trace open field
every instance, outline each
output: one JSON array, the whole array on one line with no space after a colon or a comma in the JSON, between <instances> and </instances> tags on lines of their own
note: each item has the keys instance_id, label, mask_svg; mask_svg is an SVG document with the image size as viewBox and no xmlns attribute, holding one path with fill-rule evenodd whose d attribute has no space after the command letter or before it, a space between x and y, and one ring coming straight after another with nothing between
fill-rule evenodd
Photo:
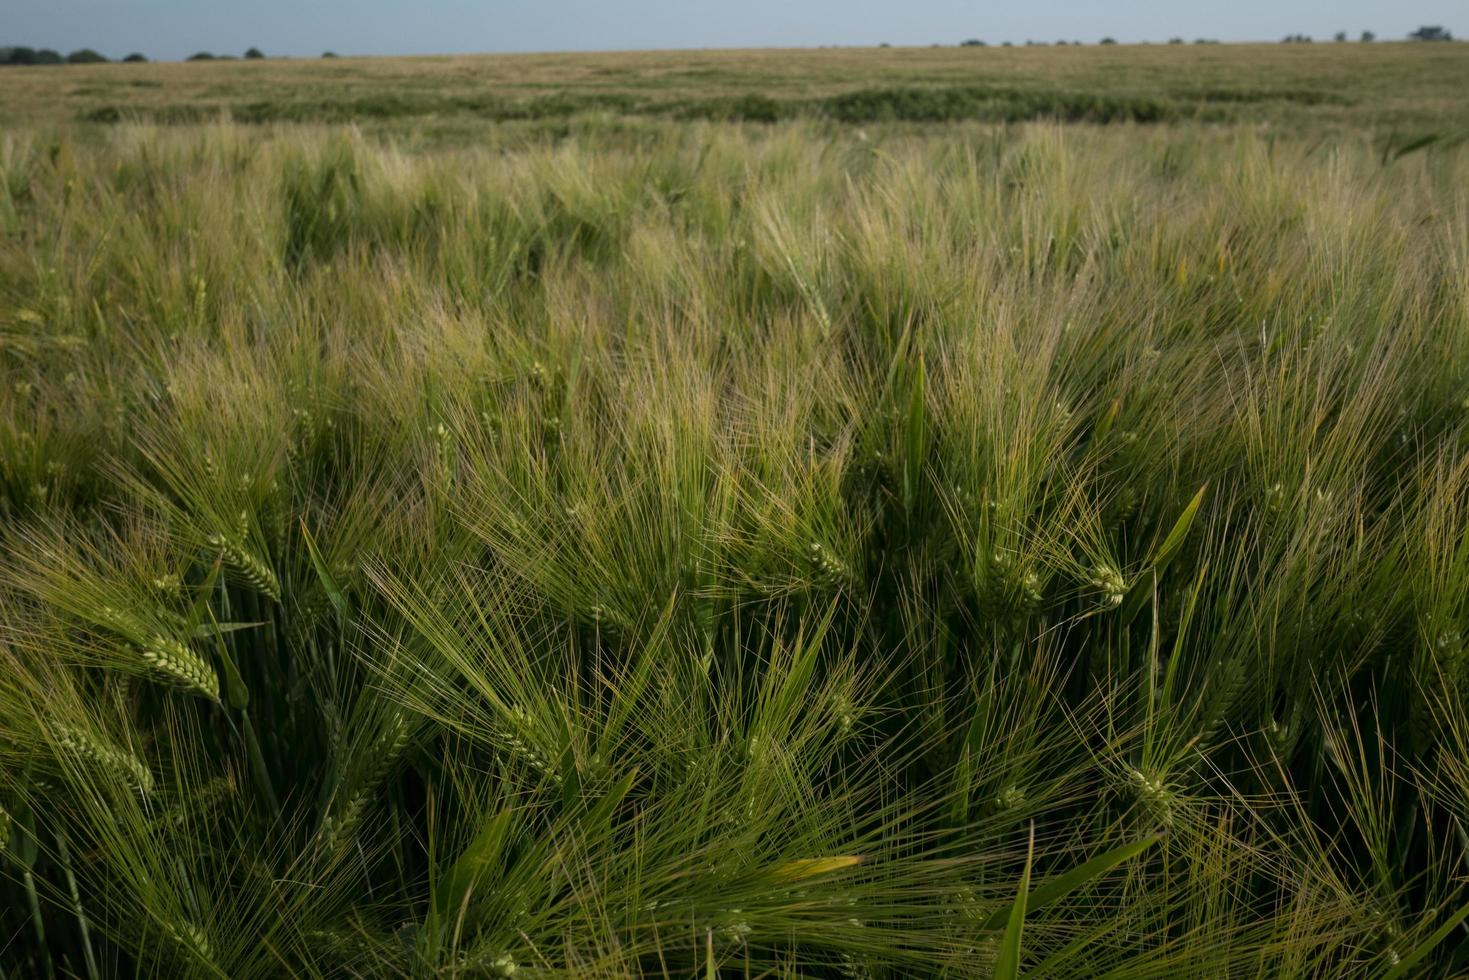
<instances>
[{"instance_id":1,"label":"open field","mask_svg":"<svg viewBox=\"0 0 1469 980\"><path fill-rule=\"evenodd\" d=\"M0 71L0 898L0 966L7 977L1416 977L1469 972L1469 97L1469 45L1316 46L699 53L74 67Z\"/></svg>"},{"instance_id":2,"label":"open field","mask_svg":"<svg viewBox=\"0 0 1469 980\"><path fill-rule=\"evenodd\" d=\"M850 122L1052 119L1099 122L1134 121L1266 122L1321 131L1368 127L1421 129L1469 127L1469 44L1193 45L973 48L777 50L127 64L7 69L0 78L0 123L61 120L195 122L229 118L244 122L356 122L373 129L400 132L416 126L459 132L478 124L560 119L595 111L665 118L764 121L801 117Z\"/></svg>"}]
</instances>

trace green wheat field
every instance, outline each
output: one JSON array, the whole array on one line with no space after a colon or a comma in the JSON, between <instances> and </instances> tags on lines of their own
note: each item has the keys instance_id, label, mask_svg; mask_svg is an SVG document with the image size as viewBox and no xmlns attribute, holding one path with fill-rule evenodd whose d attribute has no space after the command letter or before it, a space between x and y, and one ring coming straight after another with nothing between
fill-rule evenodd
<instances>
[{"instance_id":1,"label":"green wheat field","mask_svg":"<svg viewBox=\"0 0 1469 980\"><path fill-rule=\"evenodd\" d=\"M1274 978L1466 976L1469 955L1469 44L776 51L78 66L0 69L0 977Z\"/></svg>"}]
</instances>

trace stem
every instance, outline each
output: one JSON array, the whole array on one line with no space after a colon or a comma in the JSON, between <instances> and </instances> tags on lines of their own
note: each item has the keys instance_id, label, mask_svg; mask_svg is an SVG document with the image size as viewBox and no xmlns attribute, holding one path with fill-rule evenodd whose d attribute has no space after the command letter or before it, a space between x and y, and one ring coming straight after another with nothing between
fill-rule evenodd
<instances>
[{"instance_id":1,"label":"stem","mask_svg":"<svg viewBox=\"0 0 1469 980\"><path fill-rule=\"evenodd\" d=\"M91 942L88 921L82 905L78 884L72 868L66 837L58 833L57 838L59 860L65 876L74 913L78 923L85 961L89 980L99 980L100 976Z\"/></svg>"},{"instance_id":2,"label":"stem","mask_svg":"<svg viewBox=\"0 0 1469 980\"><path fill-rule=\"evenodd\" d=\"M242 722L242 733L254 778L260 791L271 811L272 815L278 818L281 810L250 716L248 709L242 709L240 713Z\"/></svg>"},{"instance_id":3,"label":"stem","mask_svg":"<svg viewBox=\"0 0 1469 980\"><path fill-rule=\"evenodd\" d=\"M181 856L175 856L175 866L185 889L185 896L188 901L189 908L188 910L194 924L199 924L203 917L192 882Z\"/></svg>"},{"instance_id":4,"label":"stem","mask_svg":"<svg viewBox=\"0 0 1469 980\"><path fill-rule=\"evenodd\" d=\"M55 973L48 945L33 873L30 868L26 867L23 877L30 909L32 922L46 976L54 979Z\"/></svg>"}]
</instances>

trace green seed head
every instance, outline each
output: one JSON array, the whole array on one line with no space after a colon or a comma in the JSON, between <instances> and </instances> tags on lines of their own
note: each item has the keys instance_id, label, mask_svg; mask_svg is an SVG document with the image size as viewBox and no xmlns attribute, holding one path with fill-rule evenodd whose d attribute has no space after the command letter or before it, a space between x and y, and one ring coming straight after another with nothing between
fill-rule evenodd
<instances>
[{"instance_id":1,"label":"green seed head","mask_svg":"<svg viewBox=\"0 0 1469 980\"><path fill-rule=\"evenodd\" d=\"M1123 575L1116 567L1106 563L1099 563L1093 567L1088 576L1088 583L1099 592L1102 605L1109 608L1120 606L1126 596L1127 588Z\"/></svg>"},{"instance_id":2,"label":"green seed head","mask_svg":"<svg viewBox=\"0 0 1469 980\"><path fill-rule=\"evenodd\" d=\"M176 686L198 693L213 701L219 701L219 683L216 671L183 643L161 636L157 636L142 650L141 657L154 672Z\"/></svg>"},{"instance_id":3,"label":"green seed head","mask_svg":"<svg viewBox=\"0 0 1469 980\"><path fill-rule=\"evenodd\" d=\"M63 726L57 732L57 745L66 753L78 760L86 762L120 777L146 795L152 792L154 782L152 774L144 762L124 749L102 742L84 730Z\"/></svg>"},{"instance_id":4,"label":"green seed head","mask_svg":"<svg viewBox=\"0 0 1469 980\"><path fill-rule=\"evenodd\" d=\"M1127 774L1129 785L1134 796L1142 805L1148 814L1160 825L1166 828L1173 825L1176 796L1167 786L1162 774L1149 774L1137 769L1130 769Z\"/></svg>"},{"instance_id":5,"label":"green seed head","mask_svg":"<svg viewBox=\"0 0 1469 980\"><path fill-rule=\"evenodd\" d=\"M1027 798L1023 789L1013 784L1006 787L994 796L991 802L996 812L1004 812L1013 810L1023 806Z\"/></svg>"}]
</instances>

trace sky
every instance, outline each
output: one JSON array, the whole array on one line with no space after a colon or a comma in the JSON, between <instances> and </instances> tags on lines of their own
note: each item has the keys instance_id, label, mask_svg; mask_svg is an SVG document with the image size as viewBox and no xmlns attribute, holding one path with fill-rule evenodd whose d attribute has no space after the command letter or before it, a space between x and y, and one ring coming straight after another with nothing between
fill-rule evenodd
<instances>
[{"instance_id":1,"label":"sky","mask_svg":"<svg viewBox=\"0 0 1469 980\"><path fill-rule=\"evenodd\" d=\"M328 49L342 54L409 54L741 47L956 43L970 37L992 42L1079 40L1090 44L1108 35L1122 42L1202 37L1226 41L1273 40L1300 32L1325 41L1340 29L1354 37L1369 29L1381 39L1399 39L1422 24L1444 25L1458 37L1469 36L1469 2L1462 0L1227 0L1205 4L1160 0L662 0L154 0L0 0L0 45L17 44L68 51L88 46L116 58L135 50L155 59L178 59L198 51L239 54L252 45L274 55L315 56Z\"/></svg>"}]
</instances>

